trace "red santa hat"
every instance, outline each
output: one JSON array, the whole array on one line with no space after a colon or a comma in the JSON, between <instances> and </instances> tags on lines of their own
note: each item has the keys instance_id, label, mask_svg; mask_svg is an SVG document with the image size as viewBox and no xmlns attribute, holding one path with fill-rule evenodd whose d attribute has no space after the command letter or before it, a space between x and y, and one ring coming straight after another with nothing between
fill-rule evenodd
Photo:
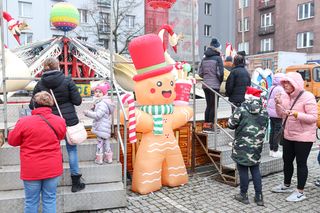
<instances>
[{"instance_id":1,"label":"red santa hat","mask_svg":"<svg viewBox=\"0 0 320 213\"><path fill-rule=\"evenodd\" d=\"M257 89L253 87L247 87L245 95L245 99L260 99L260 98L262 91L262 90Z\"/></svg>"},{"instance_id":2,"label":"red santa hat","mask_svg":"<svg viewBox=\"0 0 320 213\"><path fill-rule=\"evenodd\" d=\"M99 85L93 88L94 91L99 90L104 94L102 95L106 95L108 90L111 88L110 84L109 83L106 83Z\"/></svg>"}]
</instances>

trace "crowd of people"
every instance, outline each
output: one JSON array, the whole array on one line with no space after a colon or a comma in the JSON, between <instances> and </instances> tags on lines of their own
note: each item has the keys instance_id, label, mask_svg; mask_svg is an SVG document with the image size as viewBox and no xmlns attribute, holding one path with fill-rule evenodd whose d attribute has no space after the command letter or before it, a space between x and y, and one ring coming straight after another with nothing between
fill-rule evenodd
<instances>
[{"instance_id":1,"label":"crowd of people","mask_svg":"<svg viewBox=\"0 0 320 213\"><path fill-rule=\"evenodd\" d=\"M235 199L245 204L249 203L248 193L249 179L248 173L250 170L255 190L254 201L260 206L264 205L260 167L262 149L268 126L270 130L269 140L270 148L270 156L277 158L282 157L284 165L283 169L284 179L282 183L272 189L274 193L292 193L285 200L295 202L306 199L304 189L308 175L307 160L316 137L318 110L315 96L311 93L304 90L304 81L299 73L293 72L285 74L279 72L273 76L273 86L269 88L266 106L265 108L261 99L261 90L251 86L251 79L246 67L245 52L241 51L232 59L228 58L228 67L230 74L226 82L226 95L232 104L232 114L228 121L228 127L235 130L235 138L232 144L232 158L236 163L240 178L240 193L235 195ZM78 124L79 120L75 107L81 105L82 99L74 82L70 77L66 77L59 69L59 61L54 58L48 58L44 63L44 69L42 77L35 87L29 106L33 115L20 118L13 129L9 132L8 143L13 146L20 146L21 170L21 178L24 184L25 194L25 212L37 212L41 195L43 212L55 212L56 207L56 192L63 170L63 162L60 141L65 140L72 183L71 192L77 192L85 188L79 168L77 145L70 144L66 136L67 128ZM85 116L93 119L92 131L97 137L97 143L95 163L100 165L105 162L112 163L113 153L110 145L111 129L111 116L114 111L114 105L108 97L109 84L103 84L93 88L94 94L94 103L91 109L83 112ZM223 78L224 68L220 42L216 39L212 39L199 68L199 74L203 79L203 88L207 105L204 114L204 130L215 131L213 128L216 114L215 110L216 93L220 93L220 88ZM297 174L297 186L295 191L291 185L294 169L294 160L296 160ZM315 184L320 187L320 178ZM61 109L62 118L59 115L58 108ZM278 144L282 145L281 152ZM320 152L318 159L320 165Z\"/></svg>"},{"instance_id":2,"label":"crowd of people","mask_svg":"<svg viewBox=\"0 0 320 213\"><path fill-rule=\"evenodd\" d=\"M248 193L247 195L249 181L248 172L250 169L255 191L254 201L258 205L263 206L262 184L260 171L261 153L268 126L270 130L269 138L270 152L271 157L279 158L282 157L284 165L283 167L284 181L270 190L275 193L292 193L285 199L290 202L297 202L306 199L304 189L308 175L307 160L312 147L316 140L316 136L318 115L318 110L315 96L304 89L304 81L301 75L295 72L283 73L276 73L273 77L273 83L272 87L268 88L267 107L264 106L261 96L262 90L251 87L251 79L249 73L246 68L245 53L243 51L236 54L233 59L233 63L231 66L229 58L228 65L230 73L226 83L226 95L232 104L232 114L228 121L228 127L235 130L235 138L232 144L232 158L236 163L240 178L240 193L235 195L235 199L245 204L249 204ZM203 88L207 102L207 108L205 112L205 120L204 131L209 126L206 122L212 123L214 119L213 113L215 109L213 100L216 92L219 93L220 85L210 84L209 80L212 82L218 82L216 74L220 67L215 65L220 63L219 54L213 58L208 58L207 52L215 50L215 53L219 53L219 47L215 45L211 45L206 52L200 67L200 76L203 77L205 84ZM296 160L297 176L297 186L295 190L291 185L294 169L294 160ZM217 60L217 63L212 62L209 64L206 60ZM315 183L316 186L320 186L320 178ZM211 43L218 43L217 39L214 39ZM320 165L320 153L319 151L318 160ZM279 145L282 145L282 151L279 150Z\"/></svg>"},{"instance_id":3,"label":"crowd of people","mask_svg":"<svg viewBox=\"0 0 320 213\"><path fill-rule=\"evenodd\" d=\"M9 132L8 139L8 143L13 146L20 146L20 154L21 178L24 184L25 198L25 202L24 213L31 213L38 212L40 197L42 201L42 211L52 213L56 212L56 192L63 170L63 158L60 143L64 139L67 151L72 185L70 190L74 193L84 189L86 184L81 180L82 175L79 169L79 165L77 145L71 143L66 136L67 131L67 127L74 126L79 123L79 119L75 107L82 103L82 98L73 80L69 77L65 77L59 68L59 61L54 58L49 58L44 61L44 68L42 76L39 82L35 86L29 106L32 111L32 115L23 117L18 120L14 128ZM93 118L93 133L96 134L98 139L95 163L102 164L103 162L112 163L112 151L110 146L111 128L111 115L114 109L114 105L107 96L110 85L104 84L93 88L94 92L94 104L91 109L83 112L88 117ZM106 158L102 158L104 152ZM61 117L58 115L61 110Z\"/></svg>"}]
</instances>

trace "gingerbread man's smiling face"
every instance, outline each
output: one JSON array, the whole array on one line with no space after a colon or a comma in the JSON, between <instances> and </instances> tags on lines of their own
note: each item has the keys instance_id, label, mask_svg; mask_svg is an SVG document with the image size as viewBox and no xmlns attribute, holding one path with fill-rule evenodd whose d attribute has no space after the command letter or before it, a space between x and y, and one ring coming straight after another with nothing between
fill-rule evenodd
<instances>
[{"instance_id":1,"label":"gingerbread man's smiling face","mask_svg":"<svg viewBox=\"0 0 320 213\"><path fill-rule=\"evenodd\" d=\"M139 105L158 105L174 103L173 102L176 96L175 89L175 82L173 74L171 72L164 74L149 78L139 81L135 82L135 91L136 99Z\"/></svg>"}]
</instances>

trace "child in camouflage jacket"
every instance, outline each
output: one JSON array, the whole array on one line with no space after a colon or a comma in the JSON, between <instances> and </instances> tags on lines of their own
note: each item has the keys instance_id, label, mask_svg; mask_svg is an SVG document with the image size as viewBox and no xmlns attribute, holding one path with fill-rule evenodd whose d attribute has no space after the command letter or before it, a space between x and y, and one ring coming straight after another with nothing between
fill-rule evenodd
<instances>
[{"instance_id":1,"label":"child in camouflage jacket","mask_svg":"<svg viewBox=\"0 0 320 213\"><path fill-rule=\"evenodd\" d=\"M232 158L236 163L240 179L240 194L235 195L235 199L245 204L249 204L249 201L247 193L249 182L248 170L250 169L255 190L255 196L254 201L260 206L264 205L262 193L262 184L259 166L260 162L262 149L268 121L268 112L263 108L260 96L262 91L252 87L247 87L245 98L246 100L234 112L228 120L228 127L231 129L235 129L235 138L233 143Z\"/></svg>"}]
</instances>

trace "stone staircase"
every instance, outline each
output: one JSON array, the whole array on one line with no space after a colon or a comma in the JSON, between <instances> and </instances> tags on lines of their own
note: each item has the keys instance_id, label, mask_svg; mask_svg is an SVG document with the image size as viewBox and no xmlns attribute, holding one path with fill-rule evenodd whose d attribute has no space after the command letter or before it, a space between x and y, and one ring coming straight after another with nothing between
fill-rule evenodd
<instances>
[{"instance_id":1,"label":"stone staircase","mask_svg":"<svg viewBox=\"0 0 320 213\"><path fill-rule=\"evenodd\" d=\"M239 177L236 169L236 165L232 159L231 156L232 151L232 147L228 144L233 141L224 131L221 130L217 132L216 136L217 138L215 142L215 132L200 132L196 133L198 137L206 146L207 152L216 163L219 167L218 169L221 175L220 180L225 182L222 177L223 176L227 181L231 185L239 185ZM260 170L262 177L273 173L283 171L283 163L282 158L274 158L269 156L269 144L266 140L263 145L262 156L260 166ZM227 132L234 137L234 130L224 129Z\"/></svg>"},{"instance_id":2,"label":"stone staircase","mask_svg":"<svg viewBox=\"0 0 320 213\"><path fill-rule=\"evenodd\" d=\"M57 192L57 212L68 212L88 210L106 209L111 208L123 207L127 205L126 196L126 192L122 180L122 164L116 161L118 151L115 139L111 144L114 154L114 162L111 164L96 165L93 161L95 157L96 145L95 139L89 139L78 147L79 166L85 182L86 184L86 188L80 192L74 193L71 192L71 180L69 170L68 159L64 142L61 143L63 152L64 166L64 172L61 178ZM0 150L0 212L23 212L24 202L24 198L23 183L20 179L20 165L19 148L10 146L6 143Z\"/></svg>"}]
</instances>

